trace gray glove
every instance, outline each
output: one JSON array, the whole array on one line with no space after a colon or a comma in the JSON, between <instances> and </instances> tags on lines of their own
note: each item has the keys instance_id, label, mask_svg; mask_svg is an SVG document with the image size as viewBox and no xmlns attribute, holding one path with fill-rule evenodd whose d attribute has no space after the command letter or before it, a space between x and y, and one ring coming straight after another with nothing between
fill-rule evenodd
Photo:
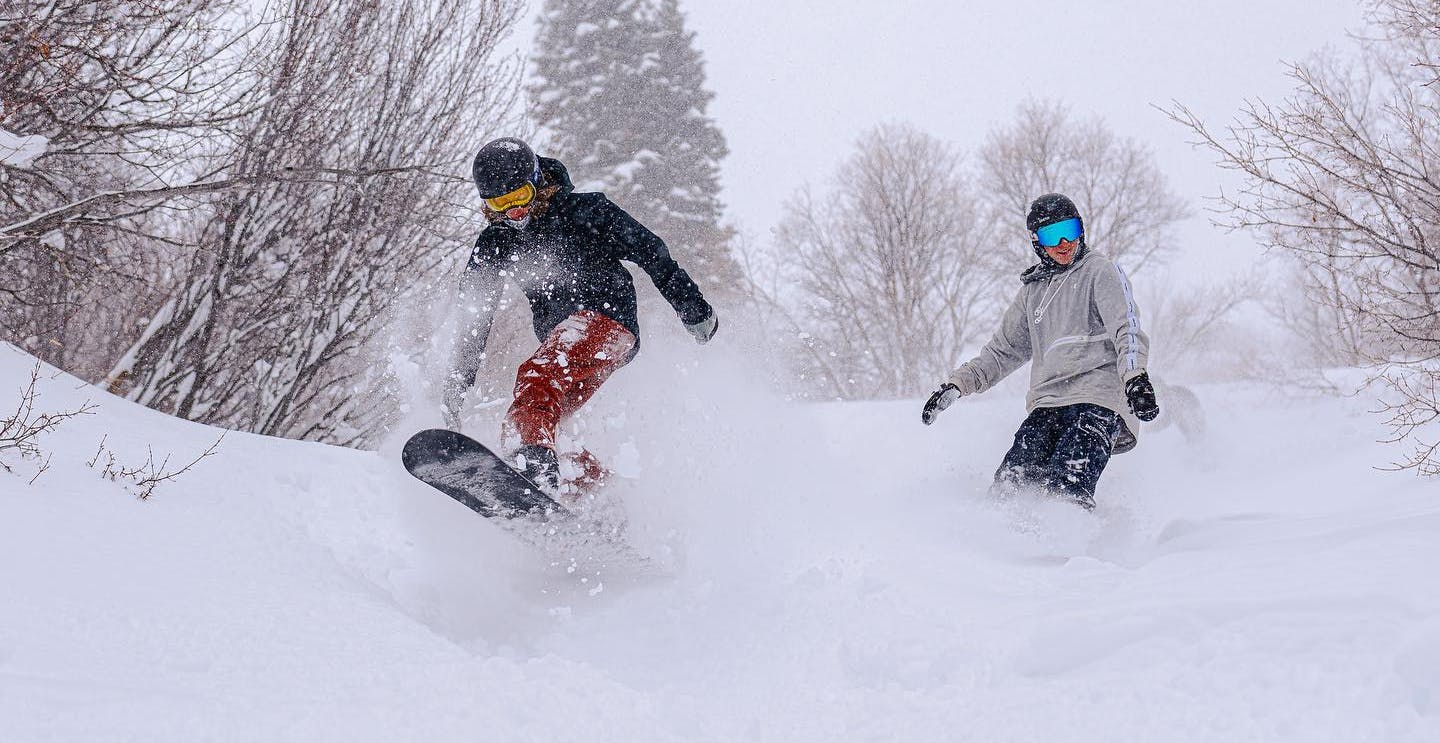
<instances>
[{"instance_id":1,"label":"gray glove","mask_svg":"<svg viewBox=\"0 0 1440 743\"><path fill-rule=\"evenodd\" d=\"M442 402L442 414L447 428L457 432L461 432L461 425L460 414L463 409L466 388L459 379L452 376L446 380L446 384Z\"/></svg>"},{"instance_id":2,"label":"gray glove","mask_svg":"<svg viewBox=\"0 0 1440 743\"><path fill-rule=\"evenodd\" d=\"M716 315L712 310L711 314L704 320L691 324L685 324L685 328L696 340L700 344L706 344L714 335L718 328L718 320Z\"/></svg>"},{"instance_id":3,"label":"gray glove","mask_svg":"<svg viewBox=\"0 0 1440 743\"><path fill-rule=\"evenodd\" d=\"M946 382L937 391L933 393L926 403L922 412L922 422L927 425L932 424L941 411L945 410L963 395L960 389L953 384Z\"/></svg>"}]
</instances>

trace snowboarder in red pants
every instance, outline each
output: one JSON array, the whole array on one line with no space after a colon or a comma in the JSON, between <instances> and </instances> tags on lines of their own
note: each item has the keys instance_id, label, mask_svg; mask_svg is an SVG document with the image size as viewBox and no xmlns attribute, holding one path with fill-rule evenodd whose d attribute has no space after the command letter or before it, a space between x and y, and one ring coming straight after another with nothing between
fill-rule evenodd
<instances>
[{"instance_id":1,"label":"snowboarder in red pants","mask_svg":"<svg viewBox=\"0 0 1440 743\"><path fill-rule=\"evenodd\" d=\"M489 223L479 236L461 281L460 306L466 319L445 386L443 408L447 425L458 432L466 391L472 387L483 357L493 318L507 286L519 286L531 307L534 331L542 345L518 369L513 399L502 427L501 442L505 457L537 484L553 492L562 492L555 434L561 421L576 413L614 372L629 362L640 348L634 280L620 260L631 261L645 270L690 333L702 344L710 341L719 326L714 311L693 281L670 255L664 242L601 193L576 193L562 162L538 156L521 140L505 137L486 144L476 156L471 170ZM609 473L584 449L570 462L578 473L563 491L586 491L600 485Z\"/></svg>"}]
</instances>

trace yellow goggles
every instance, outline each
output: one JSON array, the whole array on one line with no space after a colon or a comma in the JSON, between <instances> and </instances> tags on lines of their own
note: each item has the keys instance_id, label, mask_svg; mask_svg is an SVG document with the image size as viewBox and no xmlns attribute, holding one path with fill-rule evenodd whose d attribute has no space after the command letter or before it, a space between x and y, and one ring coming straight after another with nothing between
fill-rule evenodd
<instances>
[{"instance_id":1,"label":"yellow goggles","mask_svg":"<svg viewBox=\"0 0 1440 743\"><path fill-rule=\"evenodd\" d=\"M501 196L485 199L485 203L494 211L502 213L513 208L525 207L533 201L536 193L534 185L527 182L515 190Z\"/></svg>"}]
</instances>

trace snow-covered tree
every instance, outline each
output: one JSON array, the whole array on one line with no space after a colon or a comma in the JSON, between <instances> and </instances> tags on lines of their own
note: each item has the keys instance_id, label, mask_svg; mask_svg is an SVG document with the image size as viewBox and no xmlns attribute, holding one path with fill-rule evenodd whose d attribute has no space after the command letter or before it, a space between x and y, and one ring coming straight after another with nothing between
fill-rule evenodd
<instances>
[{"instance_id":1,"label":"snow-covered tree","mask_svg":"<svg viewBox=\"0 0 1440 743\"><path fill-rule=\"evenodd\" d=\"M703 59L676 0L546 0L533 55L532 115L545 136L539 151L564 161L580 189L601 190L660 236L708 294L723 296L740 288L740 269L730 249L734 230L722 224L718 165L728 152L722 133L706 112L714 93L706 89Z\"/></svg>"},{"instance_id":2,"label":"snow-covered tree","mask_svg":"<svg viewBox=\"0 0 1440 743\"><path fill-rule=\"evenodd\" d=\"M164 3L136 3L18 0L0 7L0 132L29 152L10 151L0 142L0 301L0 329L6 337L46 361L89 378L102 374L136 331L171 257L194 247L179 241L168 220L150 218L167 199L154 193L183 188L207 174L205 159L222 129L254 107L248 96L255 84L244 51L255 28L223 20L237 16L243 4L228 0L188 0Z\"/></svg>"},{"instance_id":3,"label":"snow-covered tree","mask_svg":"<svg viewBox=\"0 0 1440 743\"><path fill-rule=\"evenodd\" d=\"M366 441L399 402L374 393L384 385L381 340L399 298L434 282L441 263L464 260L475 216L455 223L474 202L465 169L476 132L504 122L520 87L515 64L491 56L520 13L520 0L443 0L415 5L343 0L296 0L258 5L235 0L147 2L9 2L0 13L0 282L0 329L5 337L62 368L166 412L233 428L348 443Z\"/></svg>"},{"instance_id":4,"label":"snow-covered tree","mask_svg":"<svg viewBox=\"0 0 1440 743\"><path fill-rule=\"evenodd\" d=\"M512 0L441 0L421 5L377 4L361 0L291 0L269 59L263 107L232 130L231 166L242 173L300 167L320 170L328 163L360 164L378 173L341 187L304 183L261 184L229 193L205 205L211 218L193 222L194 241L202 247L183 264L182 281L110 374L112 390L158 409L192 419L263 433L352 444L370 440L396 405L383 396L384 353L378 341L399 298L425 284L440 266L461 260L468 252L469 230L445 230L459 200L474 201L469 180L401 166L448 163L450 171L464 171L474 130L494 125L505 106L506 75L489 57L518 12Z\"/></svg>"}]
</instances>

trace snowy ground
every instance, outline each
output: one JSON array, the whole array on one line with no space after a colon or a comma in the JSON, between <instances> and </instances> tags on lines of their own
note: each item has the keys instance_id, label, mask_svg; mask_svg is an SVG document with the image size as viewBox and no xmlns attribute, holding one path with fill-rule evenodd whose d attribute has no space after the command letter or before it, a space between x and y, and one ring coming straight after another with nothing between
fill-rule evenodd
<instances>
[{"instance_id":1,"label":"snowy ground","mask_svg":"<svg viewBox=\"0 0 1440 743\"><path fill-rule=\"evenodd\" d=\"M636 542L670 561L671 576L572 575L403 473L395 440L377 454L230 433L214 455L143 503L87 466L102 438L122 461L144 460L147 446L188 462L220 433L133 406L60 375L43 383L42 408L57 409L93 399L100 410L51 434L52 468L30 486L34 464L7 457L17 473L0 476L0 741L1107 741L1440 741L1440 490L1434 482L1373 470L1388 459L1362 401L1289 398L1248 386L1201 387L1212 435L1192 444L1171 429L1144 436L1137 452L1114 459L1093 516L1043 505L1008 513L987 503L982 491L1021 415L1014 397L964 399L929 429L918 424L919 402L792 406L747 388L744 372L719 362L661 361L653 350L597 398L593 446L636 477L621 484ZM0 344L0 407L8 408L27 376L31 361ZM672 381L638 403L645 375L664 373Z\"/></svg>"}]
</instances>

